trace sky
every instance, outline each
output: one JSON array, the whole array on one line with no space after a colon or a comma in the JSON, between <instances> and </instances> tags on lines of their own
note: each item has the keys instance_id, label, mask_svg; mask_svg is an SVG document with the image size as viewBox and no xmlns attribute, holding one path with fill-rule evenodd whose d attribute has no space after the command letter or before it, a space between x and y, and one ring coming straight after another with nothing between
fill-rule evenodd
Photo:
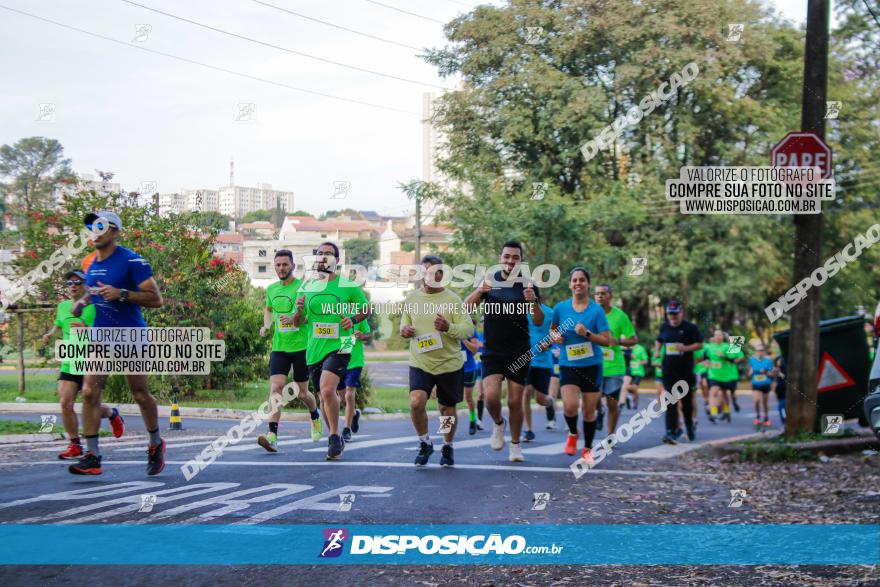
<instances>
[{"instance_id":1,"label":"sky","mask_svg":"<svg viewBox=\"0 0 880 587\"><path fill-rule=\"evenodd\" d=\"M415 48L443 46L443 23L479 3L475 0L320 0L134 0L142 7L120 0L50 0L42 2L0 0L2 5L120 41L116 43L0 8L0 68L6 72L0 102L0 144L10 144L26 136L47 136L61 141L76 173L111 171L126 190L138 190L142 182L154 182L161 193L229 185L229 159L235 159L235 185L254 186L263 183L295 193L295 207L316 213L347 207L400 216L412 210L397 184L422 176L422 94L454 87L455 79L441 79ZM789 20L802 25L806 12L806 0L763 0ZM263 2L403 45L368 38L276 10ZM146 9L142 6L261 41L254 43ZM393 79L293 54L298 52L407 80ZM336 181L351 185L346 198L334 198ZM299 91L293 87L371 104L366 105ZM199 65L150 52L145 49L203 63ZM52 104L44 119L39 121L41 104ZM212 69L206 65L237 72L252 78ZM415 13L405 15L382 4Z\"/></svg>"}]
</instances>

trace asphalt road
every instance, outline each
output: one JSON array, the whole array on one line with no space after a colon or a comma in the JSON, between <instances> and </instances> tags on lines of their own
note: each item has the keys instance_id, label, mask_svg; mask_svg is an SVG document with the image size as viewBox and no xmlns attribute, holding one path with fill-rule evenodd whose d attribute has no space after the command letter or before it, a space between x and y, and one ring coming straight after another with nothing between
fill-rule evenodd
<instances>
[{"instance_id":1,"label":"asphalt road","mask_svg":"<svg viewBox=\"0 0 880 587\"><path fill-rule=\"evenodd\" d=\"M439 468L438 418L432 419L431 428L437 449L428 468L414 468L416 441L409 420L364 420L353 442L347 445L340 462L325 462L326 440L312 444L305 422L282 422L278 454L268 454L254 442L263 427L225 450L223 455L188 482L179 468L220 435L224 435L236 421L186 418L184 431L167 431L167 419L161 426L168 445L166 470L151 479L145 476L145 429L139 417L128 416L126 434L121 440L102 438L104 474L98 477L71 476L55 455L65 447L63 442L0 445L0 524L18 523L37 524L164 524L181 523L304 524L533 523L601 523L601 518L583 519L580 507L565 500L575 484L611 485L636 495L653 483L677 483L716 497L722 509L729 499L729 488L710 475L677 470L672 460L628 456L659 456L687 448L688 442L672 448L660 443L663 427L662 419L654 421L582 478L575 479L568 466L575 459L562 454L565 430L545 430L544 410L534 409L536 441L524 445L525 463L509 463L506 448L496 452L489 447L489 429L469 437L466 428L456 432L455 468ZM702 416L696 443L752 433L751 415L743 411L729 424L710 424ZM41 582L46 567L16 567L15 582ZM137 573L144 580L168 578L159 567L143 567ZM90 581L115 580L112 567L100 567ZM551 498L545 509L533 509L535 493L548 493ZM39 415L4 413L0 418L39 420ZM0 577L9 585L12 577L9 568L0 568ZM52 576L71 578L77 575L73 566L70 572ZM142 511L144 500L155 500L149 511ZM623 411L621 423L636 412ZM660 515L646 522L663 523ZM611 501L607 511L611 514L616 506Z\"/></svg>"}]
</instances>

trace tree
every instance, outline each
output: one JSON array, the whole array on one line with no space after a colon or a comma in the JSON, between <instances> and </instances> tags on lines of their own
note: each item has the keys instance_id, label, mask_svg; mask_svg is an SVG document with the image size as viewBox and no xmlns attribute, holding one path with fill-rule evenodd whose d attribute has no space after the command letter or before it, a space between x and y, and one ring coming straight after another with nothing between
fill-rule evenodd
<instances>
[{"instance_id":1,"label":"tree","mask_svg":"<svg viewBox=\"0 0 880 587\"><path fill-rule=\"evenodd\" d=\"M468 187L443 194L438 218L455 226L452 251L443 256L452 262L495 263L498 246L509 238L522 239L529 264L552 263L561 266L562 278L573 264L585 264L599 280L617 285L617 296L642 330L653 330L647 320L671 296L685 300L690 318L705 332L718 325L767 338L786 324L769 324L762 310L791 287L789 268L794 236L788 216L684 216L664 198L664 180L678 177L681 166L767 165L770 148L789 131L799 129L804 34L753 2L693 0L687 3L664 0L559 0L479 6L446 25L447 44L425 54L442 76L460 79L460 90L445 93L436 102L432 122L445 140L437 166L446 177ZM880 118L876 29L858 0L844 0L842 24L832 37L829 99L842 100L848 114L830 124L828 140L835 152L835 176L841 189L829 207L823 238L838 249L876 221L878 197L875 160L880 144L875 122ZM822 306L840 315L851 314L856 303L873 308L880 274L880 250L870 249L859 264L848 267L829 285L840 295L823 296ZM580 148L692 62L700 68L697 76L635 124L627 124L612 145L587 161ZM748 42L726 43L720 21L744 23ZM632 257L648 257L647 271L642 277L628 275ZM527 26L544 29L538 44L526 43ZM546 292L552 301L568 295L563 282ZM547 190L543 199L532 199L536 182Z\"/></svg>"},{"instance_id":2,"label":"tree","mask_svg":"<svg viewBox=\"0 0 880 587\"><path fill-rule=\"evenodd\" d=\"M340 210L329 210L322 214L319 218L319 220L324 220L341 216L350 216L354 219L360 219L360 214L358 211L351 208L345 208Z\"/></svg>"},{"instance_id":3,"label":"tree","mask_svg":"<svg viewBox=\"0 0 880 587\"><path fill-rule=\"evenodd\" d=\"M312 214L308 212L301 210L297 210L295 211L286 213L287 216L312 216Z\"/></svg>"},{"instance_id":4,"label":"tree","mask_svg":"<svg viewBox=\"0 0 880 587\"><path fill-rule=\"evenodd\" d=\"M214 229L220 231L228 230L230 220L232 219L227 216L215 211L209 212L192 212L188 213L190 219L190 223L194 226Z\"/></svg>"},{"instance_id":5,"label":"tree","mask_svg":"<svg viewBox=\"0 0 880 587\"><path fill-rule=\"evenodd\" d=\"M372 262L378 258L378 245L377 241L368 239L352 239L345 241L345 249L348 254L349 262L354 265L361 265L368 268Z\"/></svg>"},{"instance_id":6,"label":"tree","mask_svg":"<svg viewBox=\"0 0 880 587\"><path fill-rule=\"evenodd\" d=\"M264 222L271 221L275 210L256 210L254 211L248 212L241 218L241 223L250 223L263 221Z\"/></svg>"},{"instance_id":7,"label":"tree","mask_svg":"<svg viewBox=\"0 0 880 587\"><path fill-rule=\"evenodd\" d=\"M0 175L10 178L2 186L2 195L11 194L14 202L28 214L35 208L51 202L55 188L64 183L73 183L76 179L70 167L71 160L63 158L63 147L57 140L40 137L30 137L21 139L13 145L3 145L0 149Z\"/></svg>"}]
</instances>

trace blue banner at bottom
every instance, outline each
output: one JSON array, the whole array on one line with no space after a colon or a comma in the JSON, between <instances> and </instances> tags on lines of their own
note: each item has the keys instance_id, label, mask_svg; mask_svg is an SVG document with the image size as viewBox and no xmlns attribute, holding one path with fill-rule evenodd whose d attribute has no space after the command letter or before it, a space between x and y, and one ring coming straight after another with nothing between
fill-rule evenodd
<instances>
[{"instance_id":1,"label":"blue banner at bottom","mask_svg":"<svg viewBox=\"0 0 880 587\"><path fill-rule=\"evenodd\" d=\"M880 525L420 525L236 525L214 524L192 525L107 525L0 525L0 564L46 565L61 564L200 565L401 564L641 564L747 565L768 564L795 565L880 564Z\"/></svg>"}]
</instances>

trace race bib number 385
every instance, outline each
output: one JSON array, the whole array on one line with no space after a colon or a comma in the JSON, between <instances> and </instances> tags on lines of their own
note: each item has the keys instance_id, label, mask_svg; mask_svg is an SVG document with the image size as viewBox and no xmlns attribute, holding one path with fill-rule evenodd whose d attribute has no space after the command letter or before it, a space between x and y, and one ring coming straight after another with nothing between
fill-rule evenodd
<instances>
[{"instance_id":1,"label":"race bib number 385","mask_svg":"<svg viewBox=\"0 0 880 587\"><path fill-rule=\"evenodd\" d=\"M575 344L566 345L565 349L567 358L570 361L575 361L581 359L592 357L593 355L592 343L587 342Z\"/></svg>"}]
</instances>

